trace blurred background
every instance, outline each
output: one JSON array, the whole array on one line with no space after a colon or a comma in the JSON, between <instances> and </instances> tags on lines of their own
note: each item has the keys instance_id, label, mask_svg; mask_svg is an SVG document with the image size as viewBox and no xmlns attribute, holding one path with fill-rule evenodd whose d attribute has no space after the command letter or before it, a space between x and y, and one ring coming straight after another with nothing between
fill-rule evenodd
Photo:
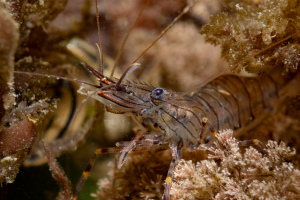
<instances>
[{"instance_id":1,"label":"blurred background","mask_svg":"<svg viewBox=\"0 0 300 200\"><path fill-rule=\"evenodd\" d=\"M42 139L47 142L74 188L80 176L97 148L114 147L117 141L130 141L134 136L133 128L137 126L126 116L107 113L102 105L91 100L84 102L85 96L76 93L81 84L45 77L29 76L25 74L15 74L14 85L16 95L16 104L26 101L28 106L34 106L35 110L26 110L26 116L30 115L34 129L33 139L26 143L16 144L17 148L10 151L2 150L1 159L20 153L18 165L12 163L2 164L2 187L0 187L0 199L55 199L60 188L52 176L43 151ZM16 45L12 67L6 70L10 73L14 70L40 73L50 75L62 76L97 84L97 80L81 66L80 62L84 61L93 67L97 68L98 51L95 44L99 42L96 20L95 2L87 0L59 1L42 0L22 1L7 1L2 2L1 9L10 14L15 23L11 23L19 34L19 39L14 40L8 35L7 41L12 39ZM130 79L143 81L156 87L161 87L180 92L186 91L208 80L208 78L228 68L226 61L222 59L220 47L205 43L204 36L199 34L201 27L210 20L209 16L225 11L220 0L199 0L190 11L186 14L138 61L143 66L131 75ZM89 179L77 199L96 199L90 195L98 190L97 180L106 177L109 172L111 185L116 195L110 199L160 199L164 188L162 184L171 161L170 152L169 150L155 154L148 153L130 158L121 171L114 170L115 154L99 155ZM127 68L157 37L187 5L187 1L173 0L162 1L152 0L141 15L129 36L117 65L114 77L119 78ZM104 75L110 76L115 59L126 35L146 1L130 0L114 0L106 1L100 0L98 6L104 57ZM241 134L241 138L259 138L263 143L269 139L282 140L295 147L298 139L293 136L299 128L291 118L285 118L287 110L264 123L282 122L282 133L266 130L267 125L259 131L247 134ZM205 153L199 152L192 154L184 152L182 158L197 161L205 157ZM10 124L1 134L8 134L14 126ZM46 102L48 106L38 107L34 102ZM15 107L11 112L24 111L25 107ZM283 137L286 127L290 128L290 135ZM19 168L20 170L12 184L14 178ZM80 106L80 111L75 113Z\"/></svg>"}]
</instances>

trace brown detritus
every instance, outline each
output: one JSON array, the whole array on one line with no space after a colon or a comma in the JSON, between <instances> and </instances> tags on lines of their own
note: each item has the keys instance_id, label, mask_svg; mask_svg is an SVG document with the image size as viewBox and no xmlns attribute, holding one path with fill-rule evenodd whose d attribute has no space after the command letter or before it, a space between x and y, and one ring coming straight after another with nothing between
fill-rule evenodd
<instances>
[{"instance_id":1,"label":"brown detritus","mask_svg":"<svg viewBox=\"0 0 300 200\"><path fill-rule=\"evenodd\" d=\"M50 147L47 143L44 142L44 145L45 155L48 161L49 166L52 173L53 178L57 181L60 186L60 191L56 199L59 200L65 200L70 199L71 193L72 192L71 185L69 180L65 174L63 170L59 165L56 159L55 160L55 155L52 154Z\"/></svg>"},{"instance_id":2,"label":"brown detritus","mask_svg":"<svg viewBox=\"0 0 300 200\"><path fill-rule=\"evenodd\" d=\"M238 74L244 68L247 72L259 74L267 72L274 66L281 66L286 68L287 70L292 68L296 69L300 62L299 51L299 34L300 36L299 22L300 13L299 6L299 2L294 0L256 1L249 0L245 1L225 1L223 5L235 14L223 13L211 17L211 22L201 29L200 33L206 35L206 41L215 44L220 44L222 48L222 55L228 62L232 71Z\"/></svg>"}]
</instances>

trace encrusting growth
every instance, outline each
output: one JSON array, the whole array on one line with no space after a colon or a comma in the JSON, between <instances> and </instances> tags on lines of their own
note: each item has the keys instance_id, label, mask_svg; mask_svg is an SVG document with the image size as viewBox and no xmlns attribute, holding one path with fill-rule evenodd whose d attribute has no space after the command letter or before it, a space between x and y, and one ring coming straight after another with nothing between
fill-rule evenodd
<instances>
[{"instance_id":1,"label":"encrusting growth","mask_svg":"<svg viewBox=\"0 0 300 200\"><path fill-rule=\"evenodd\" d=\"M239 147L239 142L233 136L233 130L227 130L220 132L217 136L216 147L208 150L213 153L208 156L209 160L203 160L195 165L191 161L181 160L176 169L174 175L174 182L171 189L171 194L174 199L295 199L299 198L300 192L300 171L294 168L292 163L287 162L286 160L296 154L295 150L292 150L282 142L278 145L275 141L268 141L265 151L268 153L264 155L252 147L247 148L245 152Z\"/></svg>"},{"instance_id":2,"label":"encrusting growth","mask_svg":"<svg viewBox=\"0 0 300 200\"><path fill-rule=\"evenodd\" d=\"M222 48L222 55L228 62L232 71L238 73L244 67L248 73L261 73L266 72L270 68L278 65L283 66L287 69L297 69L300 60L299 51L299 15L300 11L299 2L294 0L283 0L251 1L253 0L239 1L235 0L233 1L224 1L224 7L230 11L235 11L232 13L222 13L211 17L211 22L207 24L201 29L200 33L206 35L206 41L215 44L220 44Z\"/></svg>"}]
</instances>

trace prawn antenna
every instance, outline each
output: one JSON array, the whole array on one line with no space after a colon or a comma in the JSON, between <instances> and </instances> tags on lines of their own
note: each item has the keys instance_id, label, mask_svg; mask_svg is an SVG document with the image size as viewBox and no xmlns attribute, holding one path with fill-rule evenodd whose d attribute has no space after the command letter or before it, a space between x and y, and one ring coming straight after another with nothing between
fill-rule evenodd
<instances>
[{"instance_id":1,"label":"prawn antenna","mask_svg":"<svg viewBox=\"0 0 300 200\"><path fill-rule=\"evenodd\" d=\"M149 47L145 49L137 59L132 62L132 63L136 63L152 46L169 30L183 15L187 13L190 9L198 0L195 0L193 1L187 5L179 15L175 18L174 19L161 33L150 45Z\"/></svg>"},{"instance_id":2,"label":"prawn antenna","mask_svg":"<svg viewBox=\"0 0 300 200\"><path fill-rule=\"evenodd\" d=\"M113 76L114 72L117 65L118 61L119 60L123 50L126 42L128 38L136 23L140 17L145 8L147 7L151 0L148 0L144 5L134 22L127 33L125 38L122 43L121 48L119 50L116 58L115 61L110 77L111 79Z\"/></svg>"},{"instance_id":3,"label":"prawn antenna","mask_svg":"<svg viewBox=\"0 0 300 200\"><path fill-rule=\"evenodd\" d=\"M102 75L103 73L103 48L101 34L100 26L99 17L98 11L97 0L95 0L96 10L97 27L98 29L99 43L99 47L96 43L96 45L99 51L99 61L98 70Z\"/></svg>"},{"instance_id":4,"label":"prawn antenna","mask_svg":"<svg viewBox=\"0 0 300 200\"><path fill-rule=\"evenodd\" d=\"M77 82L84 84L89 85L96 88L101 88L101 87L94 84L83 81L70 78L57 76L55 75L49 75L37 73L29 72L18 71L14 71L14 73L19 74L23 74L35 76L39 76L58 79L64 80L72 82L76 82L79 83Z\"/></svg>"},{"instance_id":5,"label":"prawn antenna","mask_svg":"<svg viewBox=\"0 0 300 200\"><path fill-rule=\"evenodd\" d=\"M161 33L150 45L149 47L145 49L139 57L134 61L133 62L131 66L125 71L120 79L116 85L116 88L118 88L122 81L126 79L129 74L134 70L137 69L139 64L136 63L155 43L174 25L183 15L187 13L190 9L198 0L194 0L184 8L182 12L175 18L174 19ZM129 34L133 27L134 26L132 26L126 37L118 54L117 59L119 58L121 53L122 49L124 46ZM112 77L116 66L117 60L116 60L112 73L110 77ZM144 9L149 2L146 2L146 3L143 8L138 17L140 17L141 14ZM135 24L138 18L137 18L135 22L134 22Z\"/></svg>"}]
</instances>

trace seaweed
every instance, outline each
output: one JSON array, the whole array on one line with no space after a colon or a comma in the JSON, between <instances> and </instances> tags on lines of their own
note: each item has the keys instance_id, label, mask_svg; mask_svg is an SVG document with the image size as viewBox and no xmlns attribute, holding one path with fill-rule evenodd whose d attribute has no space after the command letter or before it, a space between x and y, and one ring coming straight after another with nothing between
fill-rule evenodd
<instances>
[{"instance_id":1,"label":"seaweed","mask_svg":"<svg viewBox=\"0 0 300 200\"><path fill-rule=\"evenodd\" d=\"M243 69L250 73L261 74L265 72L269 72L274 66L284 66L287 70L292 68L297 69L299 62L299 16L300 10L299 1L294 0L256 1L224 1L225 8L231 11L231 13L225 12L211 17L211 22L203 27L199 33L205 34L206 41L216 45L221 45L222 51L222 57L225 58L233 72L238 73Z\"/></svg>"},{"instance_id":2,"label":"seaweed","mask_svg":"<svg viewBox=\"0 0 300 200\"><path fill-rule=\"evenodd\" d=\"M67 50L66 45L70 39L76 35L79 37L83 35L79 29L89 24L85 22L74 22L73 27L67 30L58 30L52 22L66 6L67 1L2 1L0 5L1 18L0 23L1 28L0 33L0 59L1 71L0 75L1 87L0 113L1 121L0 128L1 132L0 137L0 158L3 162L0 165L0 183L12 183L24 161L31 155L39 155L39 150L40 142L52 122L53 116L58 114L53 112L60 104L57 97L69 92L64 92L64 83L51 78L44 78L35 77L24 74L14 74L15 71L35 72L63 76L79 74L79 72L71 61L75 59ZM81 127L74 129L79 131L80 137L76 134L65 140L65 148L60 153L56 152L57 156L62 154L62 152L74 150L77 144L84 140L85 136L94 124L90 122L88 127L86 126L80 130ZM88 8L90 4L86 4L79 15L87 19ZM72 141L76 142L68 146L66 141ZM58 149L57 146L50 145L51 148ZM65 124L59 125L62 130ZM99 119L93 118L95 123ZM73 85L68 85L71 90Z\"/></svg>"}]
</instances>

